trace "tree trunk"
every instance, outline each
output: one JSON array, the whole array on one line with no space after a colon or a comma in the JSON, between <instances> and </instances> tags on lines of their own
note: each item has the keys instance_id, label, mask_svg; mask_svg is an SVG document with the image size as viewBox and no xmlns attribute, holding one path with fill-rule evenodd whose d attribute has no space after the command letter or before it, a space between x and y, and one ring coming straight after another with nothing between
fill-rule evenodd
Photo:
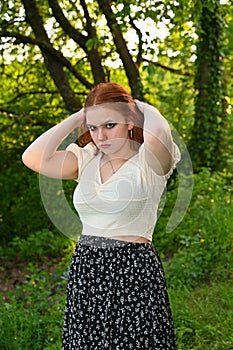
<instances>
[{"instance_id":1,"label":"tree trunk","mask_svg":"<svg viewBox=\"0 0 233 350\"><path fill-rule=\"evenodd\" d=\"M224 97L223 70L221 53L222 41L223 21L221 15L219 2L216 1L214 8L210 10L209 8L203 6L200 20L199 39L196 65L197 69L195 81L195 88L197 93L195 103L195 120L192 132L192 137L189 144L189 148L195 171L200 170L200 167L204 166L212 168L213 170L218 168L222 159L221 140L221 129L225 114L223 101Z\"/></svg>"},{"instance_id":2,"label":"tree trunk","mask_svg":"<svg viewBox=\"0 0 233 350\"><path fill-rule=\"evenodd\" d=\"M55 60L52 54L47 50L43 48L43 42L47 45L52 46L46 32L44 28L42 19L37 8L34 0L21 0L25 8L26 16L26 20L32 28L36 38L41 42L40 48L45 61L46 66L49 72L63 99L67 109L72 112L82 107L81 101L75 95L70 85L66 75L63 69L63 65L59 61Z\"/></svg>"},{"instance_id":3,"label":"tree trunk","mask_svg":"<svg viewBox=\"0 0 233 350\"><path fill-rule=\"evenodd\" d=\"M61 26L65 32L71 38L82 48L87 55L88 59L90 63L93 75L95 85L106 80L106 77L102 65L101 60L101 56L99 52L98 45L93 45L89 50L86 44L89 40L97 38L97 34L95 29L92 24L92 23L85 1L81 0L81 4L83 8L86 21L85 29L89 35L85 36L80 33L77 29L73 27L64 15L57 1L58 0L49 0L49 4L52 10L54 16L57 21Z\"/></svg>"},{"instance_id":4,"label":"tree trunk","mask_svg":"<svg viewBox=\"0 0 233 350\"><path fill-rule=\"evenodd\" d=\"M113 12L111 8L109 0L98 0L99 5L102 11L106 18L109 29L110 28L117 51L122 61L129 83L133 97L136 99L143 100L143 90L141 82L138 68L136 64L133 60L129 52L119 24L117 22Z\"/></svg>"}]
</instances>

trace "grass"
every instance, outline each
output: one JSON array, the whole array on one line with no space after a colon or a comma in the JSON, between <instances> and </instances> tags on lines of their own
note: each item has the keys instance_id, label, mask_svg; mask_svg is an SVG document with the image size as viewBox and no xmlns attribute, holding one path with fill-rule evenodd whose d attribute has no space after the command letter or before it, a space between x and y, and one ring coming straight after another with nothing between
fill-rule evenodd
<instances>
[{"instance_id":1,"label":"grass","mask_svg":"<svg viewBox=\"0 0 233 350\"><path fill-rule=\"evenodd\" d=\"M232 281L220 281L216 280L209 284L204 284L193 290L174 290L170 291L170 298L172 302L172 306L176 332L178 339L179 350L228 350L233 349L233 336L232 332L233 312L233 296Z\"/></svg>"},{"instance_id":2,"label":"grass","mask_svg":"<svg viewBox=\"0 0 233 350\"><path fill-rule=\"evenodd\" d=\"M0 306L0 346L1 350L53 350L61 348L61 336L65 303L66 280L67 264L62 261L58 265L54 270L49 272L45 269L40 269L34 264L30 263L25 266L25 274L26 280L14 290L7 293L2 299Z\"/></svg>"},{"instance_id":3,"label":"grass","mask_svg":"<svg viewBox=\"0 0 233 350\"><path fill-rule=\"evenodd\" d=\"M61 349L61 341L63 320L65 303L65 297L67 264L67 260L60 262L53 272L38 269L35 264L29 264L26 269L26 281L14 291L7 293L7 299L1 301L0 308L0 346L1 350L56 350ZM176 332L178 339L178 346L179 350L227 350L233 349L233 336L232 332L233 316L233 297L232 280L221 278L218 277L207 283L204 283L192 289L188 288L169 288L169 292Z\"/></svg>"}]
</instances>

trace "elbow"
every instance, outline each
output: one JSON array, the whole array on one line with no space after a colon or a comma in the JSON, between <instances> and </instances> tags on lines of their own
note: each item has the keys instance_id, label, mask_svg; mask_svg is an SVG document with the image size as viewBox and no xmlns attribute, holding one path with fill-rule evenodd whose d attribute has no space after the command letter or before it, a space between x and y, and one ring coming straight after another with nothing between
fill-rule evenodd
<instances>
[{"instance_id":1,"label":"elbow","mask_svg":"<svg viewBox=\"0 0 233 350\"><path fill-rule=\"evenodd\" d=\"M21 159L22 159L23 164L27 166L27 150L25 150L22 155Z\"/></svg>"},{"instance_id":2,"label":"elbow","mask_svg":"<svg viewBox=\"0 0 233 350\"><path fill-rule=\"evenodd\" d=\"M29 168L30 169L34 171L39 172L39 168L38 163L36 160L36 157L31 150L27 149L26 149L22 155L22 160L23 164Z\"/></svg>"},{"instance_id":3,"label":"elbow","mask_svg":"<svg viewBox=\"0 0 233 350\"><path fill-rule=\"evenodd\" d=\"M29 166L30 162L30 158L28 149L26 149L23 153L21 158L23 163L25 166Z\"/></svg>"}]
</instances>

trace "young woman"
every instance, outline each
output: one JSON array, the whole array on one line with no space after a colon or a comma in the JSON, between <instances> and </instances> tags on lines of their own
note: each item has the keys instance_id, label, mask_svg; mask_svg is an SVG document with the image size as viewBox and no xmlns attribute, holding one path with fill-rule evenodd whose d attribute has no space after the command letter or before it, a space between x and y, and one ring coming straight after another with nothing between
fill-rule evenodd
<instances>
[{"instance_id":1,"label":"young woman","mask_svg":"<svg viewBox=\"0 0 233 350\"><path fill-rule=\"evenodd\" d=\"M44 133L27 148L23 155L23 162L32 170L53 178L74 179L78 182L73 198L74 204L82 223L82 234L77 244L70 267L62 344L62 350L101 350L105 349L118 350L142 349L149 350L172 350L177 349L163 268L156 249L151 242L156 219L158 205L167 181L180 157L179 150L173 141L168 123L154 107L139 101L135 101L124 87L115 83L101 83L93 89L87 98L84 108ZM58 150L59 145L76 128L82 131L77 143L73 143L65 150Z\"/></svg>"}]
</instances>

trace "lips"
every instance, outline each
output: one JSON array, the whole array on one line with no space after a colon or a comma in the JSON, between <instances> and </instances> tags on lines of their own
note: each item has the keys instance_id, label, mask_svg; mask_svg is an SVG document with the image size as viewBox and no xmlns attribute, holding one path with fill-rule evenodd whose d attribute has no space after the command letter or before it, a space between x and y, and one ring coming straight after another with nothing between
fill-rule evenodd
<instances>
[{"instance_id":1,"label":"lips","mask_svg":"<svg viewBox=\"0 0 233 350\"><path fill-rule=\"evenodd\" d=\"M106 144L108 143L99 145L99 147L105 149L110 147L112 145L110 144Z\"/></svg>"}]
</instances>

